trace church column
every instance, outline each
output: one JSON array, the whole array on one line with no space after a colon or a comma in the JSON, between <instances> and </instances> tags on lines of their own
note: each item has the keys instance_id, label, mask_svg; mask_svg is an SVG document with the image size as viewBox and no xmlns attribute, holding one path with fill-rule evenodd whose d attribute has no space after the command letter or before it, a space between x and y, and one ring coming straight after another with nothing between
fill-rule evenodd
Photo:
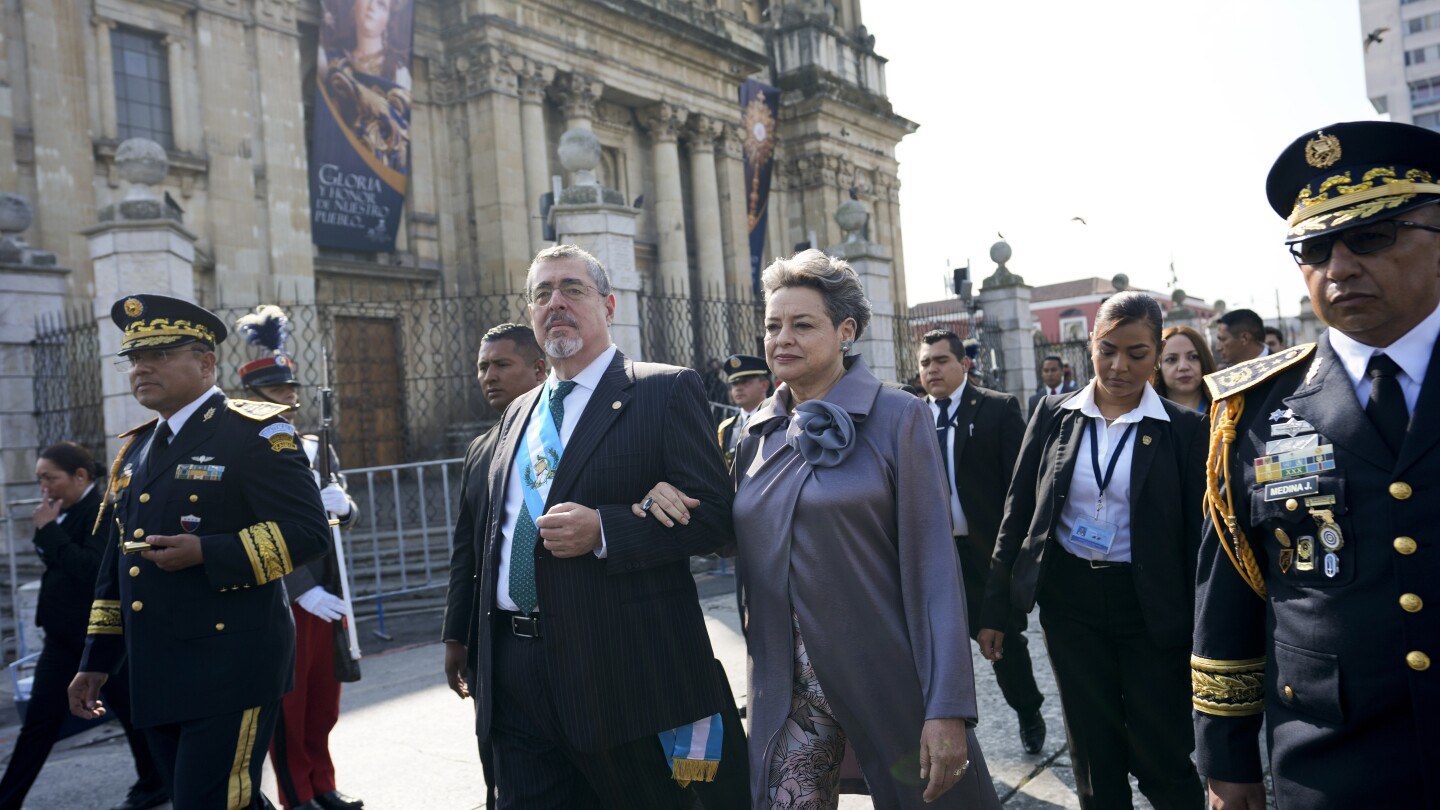
<instances>
[{"instance_id":1,"label":"church column","mask_svg":"<svg viewBox=\"0 0 1440 810\"><path fill-rule=\"evenodd\" d=\"M523 278L532 257L525 196L524 151L519 126L520 115L515 57L492 46L481 46L459 59L466 100L468 143L477 244L473 247L479 259L460 281L462 292L506 292L523 288Z\"/></svg>"},{"instance_id":2,"label":"church column","mask_svg":"<svg viewBox=\"0 0 1440 810\"><path fill-rule=\"evenodd\" d=\"M99 136L104 139L118 139L118 120L111 36L112 31L116 25L114 21L97 16L92 19L95 33L97 59L96 63L99 85L101 119Z\"/></svg>"},{"instance_id":3,"label":"church column","mask_svg":"<svg viewBox=\"0 0 1440 810\"><path fill-rule=\"evenodd\" d=\"M527 62L524 71L518 76L518 85L526 196L526 210L529 223L531 252L536 253L548 245L543 236L544 224L539 215L539 199L548 190L549 180L547 155L548 141L546 136L543 101L545 89L554 71L537 63Z\"/></svg>"},{"instance_id":4,"label":"church column","mask_svg":"<svg viewBox=\"0 0 1440 810\"><path fill-rule=\"evenodd\" d=\"M662 282L666 292L689 295L688 249L684 225L682 188L677 139L688 112L663 102L645 109L642 120L651 137L655 184L654 212L658 239L658 281Z\"/></svg>"},{"instance_id":5,"label":"church column","mask_svg":"<svg viewBox=\"0 0 1440 810\"><path fill-rule=\"evenodd\" d=\"M720 131L720 124L709 116L697 114L689 116L685 132L690 159L692 201L701 291L702 295L723 298L725 294L725 272L720 213L720 205L715 162L715 140Z\"/></svg>"},{"instance_id":6,"label":"church column","mask_svg":"<svg viewBox=\"0 0 1440 810\"><path fill-rule=\"evenodd\" d=\"M718 160L720 197L720 225L725 257L726 285L739 300L750 300L752 288L749 237L748 211L744 157L744 139L742 129L736 124L726 124L720 142L722 149Z\"/></svg>"},{"instance_id":7,"label":"church column","mask_svg":"<svg viewBox=\"0 0 1440 810\"><path fill-rule=\"evenodd\" d=\"M566 119L566 129L593 129L591 122L595 116L595 106L603 91L603 83L594 77L579 73L570 73L556 78L549 91L560 105Z\"/></svg>"}]
</instances>

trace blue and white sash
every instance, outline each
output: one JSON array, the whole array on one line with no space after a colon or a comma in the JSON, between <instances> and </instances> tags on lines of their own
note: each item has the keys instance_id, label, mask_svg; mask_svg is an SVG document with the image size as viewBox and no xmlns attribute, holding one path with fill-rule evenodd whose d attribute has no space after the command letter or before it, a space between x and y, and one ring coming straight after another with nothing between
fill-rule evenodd
<instances>
[{"instance_id":1,"label":"blue and white sash","mask_svg":"<svg viewBox=\"0 0 1440 810\"><path fill-rule=\"evenodd\" d=\"M530 420L521 444L521 450L516 456L516 473L520 478L525 503L532 521L545 514L548 495L563 452L563 445L549 406L551 383L547 381L538 399L535 412Z\"/></svg>"},{"instance_id":2,"label":"blue and white sash","mask_svg":"<svg viewBox=\"0 0 1440 810\"><path fill-rule=\"evenodd\" d=\"M713 782L716 776L721 758L723 724L721 714L717 713L691 724L658 734L663 750L671 764L672 777L682 788L692 781Z\"/></svg>"}]
</instances>

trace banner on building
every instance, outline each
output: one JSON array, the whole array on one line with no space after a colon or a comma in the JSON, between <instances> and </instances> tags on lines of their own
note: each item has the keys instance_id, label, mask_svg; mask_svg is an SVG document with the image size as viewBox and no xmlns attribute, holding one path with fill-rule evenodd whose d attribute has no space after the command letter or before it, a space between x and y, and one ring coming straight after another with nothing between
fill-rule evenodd
<instances>
[{"instance_id":1,"label":"banner on building","mask_svg":"<svg viewBox=\"0 0 1440 810\"><path fill-rule=\"evenodd\" d=\"M745 132L744 159L746 179L747 213L753 291L758 295L759 291L768 214L768 200L772 174L779 101L779 89L749 79L740 87L740 101Z\"/></svg>"},{"instance_id":2,"label":"banner on building","mask_svg":"<svg viewBox=\"0 0 1440 810\"><path fill-rule=\"evenodd\" d=\"M323 22L320 34L313 143L310 155L310 178L313 242L317 245L355 251L392 252L406 193L410 156L410 125L412 86L410 68L415 0L322 0Z\"/></svg>"}]
</instances>

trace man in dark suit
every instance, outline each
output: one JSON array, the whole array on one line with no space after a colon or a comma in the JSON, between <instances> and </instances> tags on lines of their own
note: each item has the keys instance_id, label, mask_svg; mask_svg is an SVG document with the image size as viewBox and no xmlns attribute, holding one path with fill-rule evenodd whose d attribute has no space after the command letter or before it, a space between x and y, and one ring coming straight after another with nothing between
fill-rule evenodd
<instances>
[{"instance_id":1,"label":"man in dark suit","mask_svg":"<svg viewBox=\"0 0 1440 810\"><path fill-rule=\"evenodd\" d=\"M499 808L681 808L694 799L681 789L690 780L716 779L700 792L708 809L743 804L748 780L743 734L723 670L713 656L689 566L689 556L708 553L732 542L730 486L710 427L704 391L694 371L630 361L612 345L609 332L615 301L604 268L593 256L574 246L561 245L539 252L526 277L534 332L553 368L545 385L514 400L496 430L478 569L474 681L478 739L491 747ZM687 523L671 527L632 515L630 506L659 481L671 482L700 500ZM677 749L674 738L695 740L704 757Z\"/></svg>"},{"instance_id":2,"label":"man in dark suit","mask_svg":"<svg viewBox=\"0 0 1440 810\"><path fill-rule=\"evenodd\" d=\"M1006 494L1025 428L1017 397L969 385L967 378L969 363L959 337L948 330L933 330L925 334L919 347L919 365L950 478L951 518L965 586L971 638L980 632L979 617L991 558L1003 513ZM1038 753L1043 746L1047 728L1040 712L1043 698L1037 687L1025 635L1027 617L1015 611L1004 630L1010 641L1004 657L994 663L995 676L1008 705L1018 714L1021 743L1027 753Z\"/></svg>"},{"instance_id":3,"label":"man in dark suit","mask_svg":"<svg viewBox=\"0 0 1440 810\"><path fill-rule=\"evenodd\" d=\"M1222 367L1233 366L1268 354L1263 321L1257 313L1249 309L1237 309L1228 311L1216 319L1215 343L1218 355L1217 359Z\"/></svg>"},{"instance_id":4,"label":"man in dark suit","mask_svg":"<svg viewBox=\"0 0 1440 810\"><path fill-rule=\"evenodd\" d=\"M1258 734L1266 730L1275 798L1281 808L1440 808L1440 666L1440 390L1440 207L1440 133L1394 122L1339 123L1301 136L1282 152L1269 173L1267 192L1272 206L1289 224L1288 244L1306 282L1316 313L1329 327L1317 343L1291 347L1206 377L1213 400L1211 465L1223 471L1211 492L1199 559L1196 622L1191 665L1199 770L1209 778L1212 808L1265 808ZM1375 184L1336 195L1332 187L1351 178Z\"/></svg>"},{"instance_id":5,"label":"man in dark suit","mask_svg":"<svg viewBox=\"0 0 1440 810\"><path fill-rule=\"evenodd\" d=\"M1065 367L1061 358L1056 355L1047 355L1042 360L1040 368L1042 386L1029 398L1027 406L1027 415L1033 414L1040 401L1049 396L1076 390L1073 382L1067 383L1064 378Z\"/></svg>"},{"instance_id":6,"label":"man in dark suit","mask_svg":"<svg viewBox=\"0 0 1440 810\"><path fill-rule=\"evenodd\" d=\"M329 534L319 492L293 426L278 417L285 405L229 399L215 384L216 346L226 337L226 326L212 313L182 299L136 294L114 303L111 319L124 331L120 353L136 400L160 416L121 435L128 440L116 460L107 500L113 507L96 524L107 536L90 617L84 657L69 690L70 711L86 719L104 714L98 692L124 657L130 664L133 724L144 729L174 806L188 810L270 807L259 791L260 771L282 698L294 680L295 634L282 577L329 549Z\"/></svg>"}]
</instances>

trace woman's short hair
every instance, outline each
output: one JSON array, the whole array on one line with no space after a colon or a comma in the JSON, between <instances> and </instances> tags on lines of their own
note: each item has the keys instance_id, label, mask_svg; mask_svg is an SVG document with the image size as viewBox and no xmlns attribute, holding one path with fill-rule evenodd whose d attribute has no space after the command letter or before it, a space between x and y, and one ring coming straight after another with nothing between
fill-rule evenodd
<instances>
[{"instance_id":1,"label":"woman's short hair","mask_svg":"<svg viewBox=\"0 0 1440 810\"><path fill-rule=\"evenodd\" d=\"M92 481L102 476L105 472L104 468L84 446L74 442L64 441L47 447L39 453L39 457L50 462L72 477L81 469L87 470Z\"/></svg>"},{"instance_id":2,"label":"woman's short hair","mask_svg":"<svg viewBox=\"0 0 1440 810\"><path fill-rule=\"evenodd\" d=\"M856 339L862 335L871 317L871 306L859 277L847 262L832 257L817 249L809 249L798 253L788 259L777 259L763 271L761 278L762 290L767 301L778 290L789 287L806 287L817 290L821 296L833 326L837 327L847 319L853 319L856 324Z\"/></svg>"},{"instance_id":3,"label":"woman's short hair","mask_svg":"<svg viewBox=\"0 0 1440 810\"><path fill-rule=\"evenodd\" d=\"M1218 371L1218 366L1209 347L1204 338L1198 331L1191 327L1182 325L1169 327L1164 329L1159 353L1163 356L1164 352L1164 345L1174 337L1178 336L1186 338L1192 343L1200 360L1200 371L1202 377ZM1165 383L1157 362L1157 367L1152 377L1152 385L1162 397L1169 397L1168 389Z\"/></svg>"},{"instance_id":4,"label":"woman's short hair","mask_svg":"<svg viewBox=\"0 0 1440 810\"><path fill-rule=\"evenodd\" d=\"M1157 301L1147 294L1136 291L1124 291L1113 296L1103 302L1096 314L1093 335L1094 339L1099 339L1114 329L1134 323L1143 323L1149 327L1157 353L1162 342L1163 311Z\"/></svg>"}]
</instances>

